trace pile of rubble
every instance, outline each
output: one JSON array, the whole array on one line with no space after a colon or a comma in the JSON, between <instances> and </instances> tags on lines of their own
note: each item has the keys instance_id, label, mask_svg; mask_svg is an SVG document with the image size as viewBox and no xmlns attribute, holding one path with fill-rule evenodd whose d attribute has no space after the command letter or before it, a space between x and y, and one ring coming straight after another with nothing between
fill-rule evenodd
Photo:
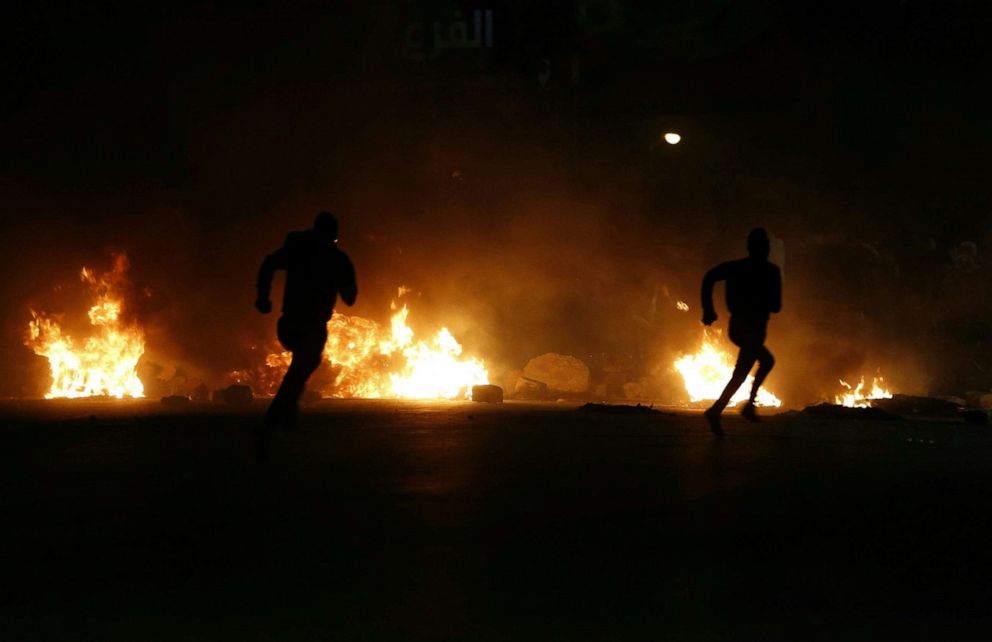
<instances>
[{"instance_id":1,"label":"pile of rubble","mask_svg":"<svg viewBox=\"0 0 992 642\"><path fill-rule=\"evenodd\" d=\"M901 418L955 419L978 425L987 425L992 423L992 393L974 392L963 397L931 397L897 394L889 398L871 400L869 407L852 408L839 405L826 403L810 406L800 412L803 416L821 419L844 419L885 420Z\"/></svg>"},{"instance_id":2,"label":"pile of rubble","mask_svg":"<svg viewBox=\"0 0 992 642\"><path fill-rule=\"evenodd\" d=\"M633 374L634 368L622 358L607 355L599 357L594 367L574 356L555 353L546 353L530 359L522 369L507 371L492 382L501 386L507 399L539 401L605 399L637 401L653 398L654 388L646 378L638 378Z\"/></svg>"}]
</instances>

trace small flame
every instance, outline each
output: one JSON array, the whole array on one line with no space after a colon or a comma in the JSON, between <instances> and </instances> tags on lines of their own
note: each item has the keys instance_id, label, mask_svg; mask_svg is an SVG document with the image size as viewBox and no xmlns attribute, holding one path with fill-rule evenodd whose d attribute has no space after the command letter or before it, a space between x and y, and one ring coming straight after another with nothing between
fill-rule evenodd
<instances>
[{"instance_id":1,"label":"small flame","mask_svg":"<svg viewBox=\"0 0 992 642\"><path fill-rule=\"evenodd\" d=\"M674 366L682 377L687 392L692 402L717 399L723 391L733 372L734 362L730 353L725 350L704 330L701 346L695 354L685 355L675 361ZM760 388L755 401L756 406L778 407L782 405L780 400L768 390ZM747 401L754 378L750 374L730 401L731 405Z\"/></svg>"},{"instance_id":2,"label":"small flame","mask_svg":"<svg viewBox=\"0 0 992 642\"><path fill-rule=\"evenodd\" d=\"M136 366L144 351L144 336L140 328L123 323L121 319L124 303L120 290L126 281L125 276L128 265L126 255L115 255L113 270L97 278L92 271L84 267L80 273L81 280L88 285L96 300L87 313L93 330L81 345L65 332L58 318L33 311L25 344L37 354L48 358L53 382L45 398L74 398L94 396L129 397L138 398L144 396L144 387L136 373Z\"/></svg>"},{"instance_id":3,"label":"small flame","mask_svg":"<svg viewBox=\"0 0 992 642\"><path fill-rule=\"evenodd\" d=\"M683 301L679 300L676 304L676 308L680 311L685 312L689 311L689 305Z\"/></svg>"},{"instance_id":4,"label":"small flame","mask_svg":"<svg viewBox=\"0 0 992 642\"><path fill-rule=\"evenodd\" d=\"M865 392L865 380L863 375L857 386L852 388L852 386L843 380L839 380L840 383L847 391L835 397L835 404L847 407L856 408L866 408L872 406L871 401L879 399L888 399L893 397L893 393L885 387L884 380L881 376L874 376L870 391Z\"/></svg>"}]
</instances>

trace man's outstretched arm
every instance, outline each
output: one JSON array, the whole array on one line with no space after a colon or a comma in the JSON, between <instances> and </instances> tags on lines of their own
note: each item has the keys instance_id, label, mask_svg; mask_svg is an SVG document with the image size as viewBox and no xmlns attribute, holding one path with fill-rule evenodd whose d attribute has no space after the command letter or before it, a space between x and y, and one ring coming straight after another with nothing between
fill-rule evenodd
<instances>
[{"instance_id":1,"label":"man's outstretched arm","mask_svg":"<svg viewBox=\"0 0 992 642\"><path fill-rule=\"evenodd\" d=\"M266 257L263 261L258 273L257 282L257 295L255 306L258 310L264 314L271 312L272 306L270 298L271 286L275 271L281 269L286 269L287 265L287 254L285 246Z\"/></svg>"},{"instance_id":2,"label":"man's outstretched arm","mask_svg":"<svg viewBox=\"0 0 992 642\"><path fill-rule=\"evenodd\" d=\"M354 305L357 298L358 290L354 267L349 258L342 253L343 258L341 268L339 287L339 294L342 300L349 306Z\"/></svg>"},{"instance_id":3,"label":"man's outstretched arm","mask_svg":"<svg viewBox=\"0 0 992 642\"><path fill-rule=\"evenodd\" d=\"M706 273L702 282L701 295L701 305L703 312L703 316L702 321L704 325L710 325L718 319L713 305L712 294L714 284L718 281L726 280L726 264L720 264Z\"/></svg>"}]
</instances>

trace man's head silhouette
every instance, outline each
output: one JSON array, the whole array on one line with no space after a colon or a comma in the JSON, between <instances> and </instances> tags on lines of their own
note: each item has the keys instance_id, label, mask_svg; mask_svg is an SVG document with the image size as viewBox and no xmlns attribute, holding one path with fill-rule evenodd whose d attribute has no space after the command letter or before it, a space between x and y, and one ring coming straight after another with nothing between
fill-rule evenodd
<instances>
[{"instance_id":1,"label":"man's head silhouette","mask_svg":"<svg viewBox=\"0 0 992 642\"><path fill-rule=\"evenodd\" d=\"M755 228L748 234L747 243L748 254L750 258L762 260L767 260L770 253L770 241L767 233L764 228Z\"/></svg>"},{"instance_id":2,"label":"man's head silhouette","mask_svg":"<svg viewBox=\"0 0 992 642\"><path fill-rule=\"evenodd\" d=\"M338 238L338 222L335 216L329 212L323 211L318 214L315 220L313 229L318 236L330 243L335 243Z\"/></svg>"}]
</instances>

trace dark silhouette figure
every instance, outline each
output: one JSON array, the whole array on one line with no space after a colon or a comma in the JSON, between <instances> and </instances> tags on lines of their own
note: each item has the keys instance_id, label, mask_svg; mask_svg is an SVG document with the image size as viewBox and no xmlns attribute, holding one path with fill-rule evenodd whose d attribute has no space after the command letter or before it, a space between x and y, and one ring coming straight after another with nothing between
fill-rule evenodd
<instances>
[{"instance_id":1,"label":"dark silhouette figure","mask_svg":"<svg viewBox=\"0 0 992 642\"><path fill-rule=\"evenodd\" d=\"M282 315L277 324L277 336L282 345L292 353L292 362L266 415L266 427L280 424L293 427L298 419L298 403L308 379L319 366L327 336L327 328L338 294L349 306L354 304L357 297L357 287L353 265L347 255L337 247L338 221L331 213L321 212L316 218L313 229L289 233L283 246L264 260L258 274L256 308L265 315L271 311L270 290L275 270L286 270Z\"/></svg>"},{"instance_id":2,"label":"dark silhouette figure","mask_svg":"<svg viewBox=\"0 0 992 642\"><path fill-rule=\"evenodd\" d=\"M722 438L721 414L747 377L757 360L759 366L754 378L749 401L740 411L743 416L752 421L758 421L754 403L758 390L774 365L774 357L764 345L770 315L781 310L781 276L779 268L768 260L770 249L769 237L763 228L755 228L747 237L748 258L723 263L710 270L704 277L701 294L703 314L702 322L708 326L718 319L712 301L712 288L717 281L726 281L726 302L730 315L728 336L740 349L734 371L722 394L705 413L712 432Z\"/></svg>"}]
</instances>

